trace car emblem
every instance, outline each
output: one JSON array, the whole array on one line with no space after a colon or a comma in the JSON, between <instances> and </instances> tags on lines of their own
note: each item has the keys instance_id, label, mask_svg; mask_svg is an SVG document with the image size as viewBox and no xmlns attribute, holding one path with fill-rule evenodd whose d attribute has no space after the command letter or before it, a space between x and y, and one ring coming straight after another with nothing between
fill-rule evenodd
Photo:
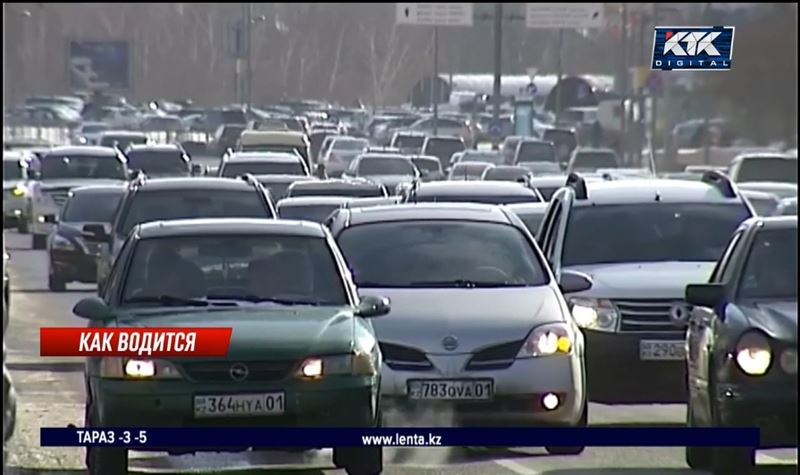
<instances>
[{"instance_id":1,"label":"car emblem","mask_svg":"<svg viewBox=\"0 0 800 475\"><path fill-rule=\"evenodd\" d=\"M448 351L453 351L457 349L459 344L458 339L454 336L447 336L443 338L442 343L443 348Z\"/></svg>"},{"instance_id":2,"label":"car emblem","mask_svg":"<svg viewBox=\"0 0 800 475\"><path fill-rule=\"evenodd\" d=\"M682 326L686 325L691 315L691 307L688 303L684 302L676 302L672 304L669 312L671 320L675 324Z\"/></svg>"},{"instance_id":3,"label":"car emblem","mask_svg":"<svg viewBox=\"0 0 800 475\"><path fill-rule=\"evenodd\" d=\"M241 363L236 363L231 366L229 373L232 379L236 381L242 381L246 379L249 374L249 370L247 366Z\"/></svg>"}]
</instances>

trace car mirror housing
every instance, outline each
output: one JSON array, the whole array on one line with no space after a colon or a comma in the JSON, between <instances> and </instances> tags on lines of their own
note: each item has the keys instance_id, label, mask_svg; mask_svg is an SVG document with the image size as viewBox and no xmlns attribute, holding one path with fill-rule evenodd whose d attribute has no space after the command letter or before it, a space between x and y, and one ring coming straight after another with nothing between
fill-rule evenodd
<instances>
[{"instance_id":1,"label":"car mirror housing","mask_svg":"<svg viewBox=\"0 0 800 475\"><path fill-rule=\"evenodd\" d=\"M389 298L385 297L368 296L364 296L355 311L355 315L364 318L373 318L383 316L389 313L391 307Z\"/></svg>"},{"instance_id":2,"label":"car mirror housing","mask_svg":"<svg viewBox=\"0 0 800 475\"><path fill-rule=\"evenodd\" d=\"M73 308L73 315L90 320L101 321L108 320L112 315L110 308L106 305L104 301L97 297L91 297L80 300Z\"/></svg>"},{"instance_id":3,"label":"car mirror housing","mask_svg":"<svg viewBox=\"0 0 800 475\"><path fill-rule=\"evenodd\" d=\"M574 271L562 270L559 282L559 286L563 294L574 293L585 291L591 289L593 285L592 279L586 274Z\"/></svg>"},{"instance_id":4,"label":"car mirror housing","mask_svg":"<svg viewBox=\"0 0 800 475\"><path fill-rule=\"evenodd\" d=\"M720 284L689 284L685 290L685 299L690 305L705 307L714 308L722 301L724 294L724 286Z\"/></svg>"}]
</instances>

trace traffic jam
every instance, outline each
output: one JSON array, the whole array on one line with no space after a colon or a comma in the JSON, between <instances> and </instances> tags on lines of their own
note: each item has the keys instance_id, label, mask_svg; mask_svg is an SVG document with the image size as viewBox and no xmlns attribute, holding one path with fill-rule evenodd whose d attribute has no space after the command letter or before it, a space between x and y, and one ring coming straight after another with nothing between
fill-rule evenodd
<instances>
[{"instance_id":1,"label":"traffic jam","mask_svg":"<svg viewBox=\"0 0 800 475\"><path fill-rule=\"evenodd\" d=\"M611 76L554 72L545 64L521 74L445 74L420 81L405 103L347 105L335 99L237 100L207 106L202 99L172 100L100 88L30 94L5 107L3 144L4 474L251 473L610 475L795 473L797 462L797 131L769 140L725 113L699 115L680 104L681 119L664 119L671 95L625 97ZM441 427L588 428L594 427L759 428L760 446L610 447L573 446L513 447L195 447L180 444L141 451L123 447L41 448L40 427L83 428L328 428ZM226 356L189 358L104 356L52 358L40 356L40 327L121 329L226 327L232 329ZM676 89L704 74L688 68L652 76ZM426 4L397 4L400 25ZM655 43L671 54L665 42L656 28ZM639 92L656 84L648 76Z\"/></svg>"}]
</instances>

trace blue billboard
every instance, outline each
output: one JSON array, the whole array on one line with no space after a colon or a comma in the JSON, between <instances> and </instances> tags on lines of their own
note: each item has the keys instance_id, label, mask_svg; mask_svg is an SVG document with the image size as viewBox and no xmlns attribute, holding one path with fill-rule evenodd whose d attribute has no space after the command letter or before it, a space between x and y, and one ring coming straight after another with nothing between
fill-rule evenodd
<instances>
[{"instance_id":1,"label":"blue billboard","mask_svg":"<svg viewBox=\"0 0 800 475\"><path fill-rule=\"evenodd\" d=\"M124 90L130 88L131 58L131 50L129 41L92 41L72 40L69 45L68 68L70 84L73 89L82 89L86 90L107 89Z\"/></svg>"}]
</instances>

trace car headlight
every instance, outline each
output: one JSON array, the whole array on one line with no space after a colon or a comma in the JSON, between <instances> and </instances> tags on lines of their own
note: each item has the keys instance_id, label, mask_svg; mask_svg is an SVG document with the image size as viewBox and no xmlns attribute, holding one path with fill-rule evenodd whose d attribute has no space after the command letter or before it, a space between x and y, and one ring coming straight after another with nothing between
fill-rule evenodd
<instances>
[{"instance_id":1,"label":"car headlight","mask_svg":"<svg viewBox=\"0 0 800 475\"><path fill-rule=\"evenodd\" d=\"M101 360L100 367L100 377L112 379L181 379L182 377L177 368L171 363L165 360L110 357L105 357Z\"/></svg>"},{"instance_id":2,"label":"car headlight","mask_svg":"<svg viewBox=\"0 0 800 475\"><path fill-rule=\"evenodd\" d=\"M377 367L375 357L368 353L359 352L353 354L325 356L308 358L302 362L297 371L297 377L305 379L318 379L326 376L337 375L372 376L377 374Z\"/></svg>"},{"instance_id":3,"label":"car headlight","mask_svg":"<svg viewBox=\"0 0 800 475\"><path fill-rule=\"evenodd\" d=\"M561 323L543 325L532 330L523 344L516 358L522 358L546 356L557 354L568 354L572 351L573 343L573 338L567 326Z\"/></svg>"},{"instance_id":4,"label":"car headlight","mask_svg":"<svg viewBox=\"0 0 800 475\"><path fill-rule=\"evenodd\" d=\"M582 328L590 329L599 331L612 332L616 331L619 318L619 313L616 307L610 300L602 299L575 298L570 300L572 315L578 325Z\"/></svg>"},{"instance_id":5,"label":"car headlight","mask_svg":"<svg viewBox=\"0 0 800 475\"><path fill-rule=\"evenodd\" d=\"M757 376L765 374L769 368L772 358L772 353L769 342L766 336L758 332L753 331L744 334L740 338L736 346L735 355L736 362L742 371L749 375Z\"/></svg>"},{"instance_id":6,"label":"car headlight","mask_svg":"<svg viewBox=\"0 0 800 475\"><path fill-rule=\"evenodd\" d=\"M59 234L55 234L52 239L51 244L51 249L68 250L75 250L75 245L65 237Z\"/></svg>"}]
</instances>

